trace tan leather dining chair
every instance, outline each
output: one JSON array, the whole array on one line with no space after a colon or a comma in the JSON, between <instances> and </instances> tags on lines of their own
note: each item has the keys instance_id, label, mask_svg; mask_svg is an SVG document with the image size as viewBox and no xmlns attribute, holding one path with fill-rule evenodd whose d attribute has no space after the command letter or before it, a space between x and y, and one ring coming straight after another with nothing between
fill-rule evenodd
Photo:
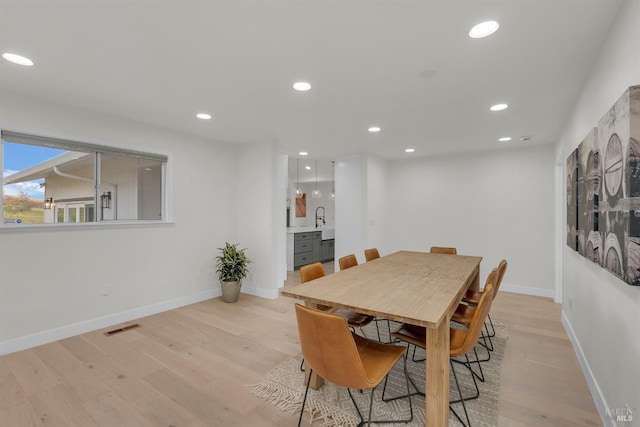
<instances>
[{"instance_id":1,"label":"tan leather dining chair","mask_svg":"<svg viewBox=\"0 0 640 427\"><path fill-rule=\"evenodd\" d=\"M500 261L500 262L497 268L497 277L494 298L497 294L498 290L506 271L508 265L507 261L504 259ZM468 290L463 298L463 301L475 304L479 301L482 291Z\"/></svg>"},{"instance_id":2,"label":"tan leather dining chair","mask_svg":"<svg viewBox=\"0 0 640 427\"><path fill-rule=\"evenodd\" d=\"M302 354L310 368L298 425L300 426L304 410L310 381L313 373L334 384L347 388L350 397L360 417L360 425L364 425L363 417L349 389L371 389L368 421L370 426L374 391L401 358L405 359L404 369L406 374L406 358L402 358L406 347L381 344L359 336L351 332L344 318L338 315L317 310L297 304L295 308ZM410 418L406 420L375 420L374 423L389 422L410 422L413 418L408 376L406 377L407 395L410 406Z\"/></svg>"},{"instance_id":3,"label":"tan leather dining chair","mask_svg":"<svg viewBox=\"0 0 640 427\"><path fill-rule=\"evenodd\" d=\"M368 262L378 258L380 258L379 252L378 252L377 248L372 248L364 250L365 260Z\"/></svg>"},{"instance_id":4,"label":"tan leather dining chair","mask_svg":"<svg viewBox=\"0 0 640 427\"><path fill-rule=\"evenodd\" d=\"M458 306L452 318L453 321L464 324L469 324L475 307L478 303L483 291L468 290L463 298L463 303ZM487 278L486 283L490 282L494 284L494 291L493 296L494 300L497 295L508 264L504 258L500 262L497 268L494 268ZM495 329L489 312L487 317L488 325L485 323L486 334L483 333L482 337L485 343L485 347L490 351L493 351L493 344L491 340L495 335ZM482 361L490 360L490 353L487 358ZM490 325L491 330L488 329Z\"/></svg>"},{"instance_id":5,"label":"tan leather dining chair","mask_svg":"<svg viewBox=\"0 0 640 427\"><path fill-rule=\"evenodd\" d=\"M355 254L349 254L339 259L339 264L340 270L344 270L358 265L357 259ZM379 342L381 341L381 337L378 322L381 321L387 321L387 324L389 324L389 320L383 319L379 319L372 316L367 316L371 318L367 323L371 321L375 320L376 324L376 330ZM389 329L390 332L390 326ZM363 333L364 335L364 330Z\"/></svg>"},{"instance_id":6,"label":"tan leather dining chair","mask_svg":"<svg viewBox=\"0 0 640 427\"><path fill-rule=\"evenodd\" d=\"M309 264L301 267L300 270L301 283L305 283L323 276L325 275L323 267L319 261L315 263Z\"/></svg>"},{"instance_id":7,"label":"tan leather dining chair","mask_svg":"<svg viewBox=\"0 0 640 427\"><path fill-rule=\"evenodd\" d=\"M339 259L339 264L340 270L344 270L358 265L357 259L355 255L356 254L351 254L344 256Z\"/></svg>"},{"instance_id":8,"label":"tan leather dining chair","mask_svg":"<svg viewBox=\"0 0 640 427\"><path fill-rule=\"evenodd\" d=\"M361 314L349 309L341 309L318 305L318 309L331 312L336 313L344 317L347 321L350 327L355 328L361 328L367 325L374 320L373 316ZM310 281L325 276L324 270L320 261L312 264L306 265L300 268L301 283L305 283Z\"/></svg>"},{"instance_id":9,"label":"tan leather dining chair","mask_svg":"<svg viewBox=\"0 0 640 427\"><path fill-rule=\"evenodd\" d=\"M454 322L466 325L470 324L475 312L477 309L477 303L482 293L478 293L478 300L474 303L470 304L463 302L459 304L451 319ZM487 349L487 357L478 361L483 362L490 360L491 356L490 352L493 351L493 344L491 340L491 336L485 320L484 329L481 333L480 339L483 341L479 342ZM493 289L493 299L497 295L499 271L498 268L494 268L489 274L486 279L484 289L486 289L488 285L491 285ZM493 335L495 337L495 329Z\"/></svg>"},{"instance_id":10,"label":"tan leather dining chair","mask_svg":"<svg viewBox=\"0 0 640 427\"><path fill-rule=\"evenodd\" d=\"M479 291L473 291L475 296L477 292L477 297L471 304L467 304L464 298L462 303L459 304L451 319L459 323L469 324L474 313L478 302L484 291ZM487 277L485 281L484 290L490 284L492 284L494 291L494 298L497 293L498 285L499 272L498 268L494 268Z\"/></svg>"},{"instance_id":11,"label":"tan leather dining chair","mask_svg":"<svg viewBox=\"0 0 640 427\"><path fill-rule=\"evenodd\" d=\"M361 328L372 322L375 318L372 316L361 314L349 309L344 309L334 308L324 305L318 304L316 309L323 311L334 313L344 317L350 328ZM319 262L314 263L303 266L300 269L301 283L305 283L325 276L325 273L322 264ZM300 366L300 370L304 372L304 366L305 360L303 359Z\"/></svg>"},{"instance_id":12,"label":"tan leather dining chair","mask_svg":"<svg viewBox=\"0 0 640 427\"><path fill-rule=\"evenodd\" d=\"M470 421L466 407L465 401L478 398L480 394L476 378L484 380L484 376L475 346L480 336L484 321L489 311L493 298L494 293L493 284L489 283L485 287L484 291L474 312L469 327L464 329L450 328L450 361L451 369L460 399L450 400L450 409L458 420L465 426L470 426ZM395 338L424 349L426 341L426 328L408 324L404 324L391 335ZM461 364L467 367L471 373L475 388L474 394L470 396L463 396L457 376L454 363ZM455 403L461 403L463 408L467 424L451 405ZM475 355L475 360L470 360L468 354L472 349ZM477 364L480 372L476 373L472 368L472 364ZM455 358L465 355L465 360L460 360ZM414 382L414 387L418 390ZM413 382L409 376L410 381Z\"/></svg>"},{"instance_id":13,"label":"tan leather dining chair","mask_svg":"<svg viewBox=\"0 0 640 427\"><path fill-rule=\"evenodd\" d=\"M430 249L430 253L448 254L453 255L457 255L457 249L453 247L446 247L432 246Z\"/></svg>"}]
</instances>

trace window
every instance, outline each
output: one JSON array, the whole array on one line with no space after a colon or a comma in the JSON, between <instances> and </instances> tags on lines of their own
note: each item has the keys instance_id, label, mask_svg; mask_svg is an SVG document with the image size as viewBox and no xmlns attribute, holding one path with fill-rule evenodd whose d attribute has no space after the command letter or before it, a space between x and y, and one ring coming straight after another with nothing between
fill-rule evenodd
<instances>
[{"instance_id":1,"label":"window","mask_svg":"<svg viewBox=\"0 0 640 427\"><path fill-rule=\"evenodd\" d=\"M166 156L77 142L2 131L3 189L2 207L4 224L24 223L39 224L129 221L163 221L164 173L167 160Z\"/></svg>"}]
</instances>

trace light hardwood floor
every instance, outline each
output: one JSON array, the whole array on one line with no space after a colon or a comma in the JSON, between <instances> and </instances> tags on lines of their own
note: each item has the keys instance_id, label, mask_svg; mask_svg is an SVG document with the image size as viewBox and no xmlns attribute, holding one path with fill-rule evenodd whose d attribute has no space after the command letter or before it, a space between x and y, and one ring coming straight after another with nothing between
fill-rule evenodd
<instances>
[{"instance_id":1,"label":"light hardwood floor","mask_svg":"<svg viewBox=\"0 0 640 427\"><path fill-rule=\"evenodd\" d=\"M227 304L218 298L137 320L141 327L108 337L102 333L112 328L85 334L5 356L0 358L0 426L20 427L27 426L133 426L296 426L298 416L284 413L252 395L245 385L258 383L266 372L282 361L299 352L293 299L266 300L243 294L236 304ZM568 426L602 425L571 345L560 322L560 307L548 299L500 292L492 308L492 318L507 325L509 336L505 357L501 392L499 426ZM298 272L289 274L288 284L299 282Z\"/></svg>"}]
</instances>

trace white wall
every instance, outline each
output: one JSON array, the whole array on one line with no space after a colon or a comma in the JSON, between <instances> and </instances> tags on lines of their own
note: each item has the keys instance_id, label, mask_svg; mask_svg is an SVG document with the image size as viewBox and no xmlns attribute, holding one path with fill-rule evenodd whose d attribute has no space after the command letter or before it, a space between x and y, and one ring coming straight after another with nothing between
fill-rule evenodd
<instances>
[{"instance_id":1,"label":"white wall","mask_svg":"<svg viewBox=\"0 0 640 427\"><path fill-rule=\"evenodd\" d=\"M335 268L338 269L338 259L343 256L352 253L356 255L359 263L365 262L363 250L374 246L379 249L381 255L387 254L385 236L387 232L387 223L389 204L387 190L387 174L388 164L386 160L368 154L351 156L337 159L335 172L336 180L336 197L335 201L336 213Z\"/></svg>"},{"instance_id":2,"label":"white wall","mask_svg":"<svg viewBox=\"0 0 640 427\"><path fill-rule=\"evenodd\" d=\"M369 154L366 159L367 161L366 179L367 191L366 222L366 235L364 241L365 249L368 248L376 247L381 255L389 254L389 250L385 245L385 238L388 228L387 220L388 220L389 197L387 185L388 179L388 161ZM361 262L365 262L363 252L356 255Z\"/></svg>"},{"instance_id":3,"label":"white wall","mask_svg":"<svg viewBox=\"0 0 640 427\"><path fill-rule=\"evenodd\" d=\"M335 267L338 272L338 258L354 252L360 261L364 255L360 255L365 246L366 192L366 158L358 155L336 159L335 168L335 188L336 192L335 205L336 224L335 233Z\"/></svg>"},{"instance_id":4,"label":"white wall","mask_svg":"<svg viewBox=\"0 0 640 427\"><path fill-rule=\"evenodd\" d=\"M640 287L632 287L563 245L563 320L581 362L599 410L606 426L617 424L607 413L607 409L631 408L633 412L633 425L640 425L640 331ZM588 81L583 89L558 146L558 151L565 157L574 150L586 135L629 86L640 84L640 1L634 0L625 4L602 49ZM558 182L566 198L566 184Z\"/></svg>"},{"instance_id":5,"label":"white wall","mask_svg":"<svg viewBox=\"0 0 640 427\"><path fill-rule=\"evenodd\" d=\"M169 155L168 174L168 190L174 199L168 213L175 223L150 226L112 227L7 231L0 231L0 354L137 317L144 314L221 294L213 266L216 249L228 241L238 241L237 196L237 149L231 146L119 118L72 108L43 100L28 98L4 91L0 95L0 128L160 153ZM111 295L101 296L102 286L106 283L111 285ZM258 256L263 257L264 247L242 242L260 251Z\"/></svg>"},{"instance_id":6,"label":"white wall","mask_svg":"<svg viewBox=\"0 0 640 427\"><path fill-rule=\"evenodd\" d=\"M222 200L221 208L236 212L237 218L237 241L229 243L238 243L241 248L247 248L247 255L252 261L248 276L243 282L242 291L267 298L278 298L277 288L284 283L278 284L278 259L277 242L286 235L284 228L277 228L276 223L276 214L283 211L276 190L277 175L277 151L274 143L258 143L256 144L245 144L240 147L240 154L236 165L235 178L237 185L237 205L227 205ZM277 220L281 225L286 219L283 212Z\"/></svg>"},{"instance_id":7,"label":"white wall","mask_svg":"<svg viewBox=\"0 0 640 427\"><path fill-rule=\"evenodd\" d=\"M502 287L507 290L552 297L554 288L554 178L554 151L551 145L519 148L506 148L490 152L462 154L390 162L387 192L389 205L388 220L387 247L392 251L403 249L426 251L432 246L452 246L457 248L459 254L482 256L481 271L481 284L489 272L504 258L508 260L509 265Z\"/></svg>"},{"instance_id":8,"label":"white wall","mask_svg":"<svg viewBox=\"0 0 640 427\"><path fill-rule=\"evenodd\" d=\"M276 237L276 247L277 255L276 259L277 279L277 286L282 288L287 277L287 244L286 227L287 221L286 217L287 213L286 209L287 205L288 193L288 154L280 152L277 154L276 187L276 207L275 211Z\"/></svg>"}]
</instances>

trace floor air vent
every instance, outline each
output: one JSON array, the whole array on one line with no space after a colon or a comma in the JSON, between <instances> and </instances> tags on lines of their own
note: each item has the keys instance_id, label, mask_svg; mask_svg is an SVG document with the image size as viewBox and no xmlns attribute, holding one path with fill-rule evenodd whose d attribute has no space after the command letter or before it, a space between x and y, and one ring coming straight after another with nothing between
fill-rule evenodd
<instances>
[{"instance_id":1,"label":"floor air vent","mask_svg":"<svg viewBox=\"0 0 640 427\"><path fill-rule=\"evenodd\" d=\"M133 324L125 326L103 333L107 336L110 336L123 332L136 328L140 327L140 325L138 324Z\"/></svg>"}]
</instances>

